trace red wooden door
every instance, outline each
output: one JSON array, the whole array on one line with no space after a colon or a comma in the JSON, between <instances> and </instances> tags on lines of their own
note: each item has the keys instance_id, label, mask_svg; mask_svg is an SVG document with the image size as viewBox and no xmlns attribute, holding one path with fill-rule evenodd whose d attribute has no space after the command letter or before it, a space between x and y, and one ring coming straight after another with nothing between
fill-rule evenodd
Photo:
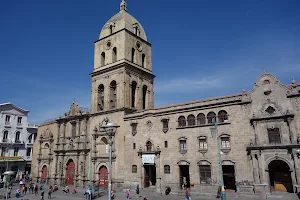
<instances>
[{"instance_id":1,"label":"red wooden door","mask_svg":"<svg viewBox=\"0 0 300 200\"><path fill-rule=\"evenodd\" d=\"M48 171L47 168L47 166L43 166L42 171L41 179L44 181L46 180Z\"/></svg>"},{"instance_id":2,"label":"red wooden door","mask_svg":"<svg viewBox=\"0 0 300 200\"><path fill-rule=\"evenodd\" d=\"M75 162L74 164L73 160L69 160L67 165L66 176L66 184L69 185L73 185L74 183L75 167Z\"/></svg>"},{"instance_id":3,"label":"red wooden door","mask_svg":"<svg viewBox=\"0 0 300 200\"><path fill-rule=\"evenodd\" d=\"M99 170L99 187L102 188L108 188L108 171L106 167L104 166L102 166Z\"/></svg>"}]
</instances>

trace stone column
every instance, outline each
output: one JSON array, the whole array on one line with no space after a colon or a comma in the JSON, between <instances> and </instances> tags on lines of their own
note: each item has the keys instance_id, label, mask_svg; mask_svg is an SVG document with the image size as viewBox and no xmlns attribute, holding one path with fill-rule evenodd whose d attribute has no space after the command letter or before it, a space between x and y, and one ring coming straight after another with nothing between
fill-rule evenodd
<instances>
[{"instance_id":1,"label":"stone column","mask_svg":"<svg viewBox=\"0 0 300 200\"><path fill-rule=\"evenodd\" d=\"M297 154L294 154L295 169L296 175L295 175L297 178L297 184L299 184L300 186L300 157L297 156Z\"/></svg>"},{"instance_id":2,"label":"stone column","mask_svg":"<svg viewBox=\"0 0 300 200\"><path fill-rule=\"evenodd\" d=\"M79 185L78 184L79 169L80 165L79 167L79 154L77 154L76 159L76 166L75 181L75 186Z\"/></svg>"},{"instance_id":3,"label":"stone column","mask_svg":"<svg viewBox=\"0 0 300 200\"><path fill-rule=\"evenodd\" d=\"M160 162L160 154L157 154L156 157L156 163L155 161L156 167L156 191L159 193L161 193L161 177L160 170L161 172L160 167L161 169Z\"/></svg>"},{"instance_id":4,"label":"stone column","mask_svg":"<svg viewBox=\"0 0 300 200\"><path fill-rule=\"evenodd\" d=\"M252 163L253 171L253 177L254 183L260 183L259 177L258 174L258 169L257 160L255 154L251 154Z\"/></svg>"},{"instance_id":5,"label":"stone column","mask_svg":"<svg viewBox=\"0 0 300 200\"><path fill-rule=\"evenodd\" d=\"M55 156L55 164L56 162L55 169L54 184L57 184L58 173L59 167L59 157L57 153Z\"/></svg>"},{"instance_id":6,"label":"stone column","mask_svg":"<svg viewBox=\"0 0 300 200\"><path fill-rule=\"evenodd\" d=\"M259 179L259 183L262 183L264 179L263 178L263 173L262 172L263 168L261 158L261 153L259 152L255 155L257 155L257 161L258 171Z\"/></svg>"},{"instance_id":7,"label":"stone column","mask_svg":"<svg viewBox=\"0 0 300 200\"><path fill-rule=\"evenodd\" d=\"M139 184L140 188L143 188L144 184L143 186L143 169L142 158L142 154L139 154L139 165L138 166L140 170L140 174L138 176L139 180Z\"/></svg>"}]
</instances>

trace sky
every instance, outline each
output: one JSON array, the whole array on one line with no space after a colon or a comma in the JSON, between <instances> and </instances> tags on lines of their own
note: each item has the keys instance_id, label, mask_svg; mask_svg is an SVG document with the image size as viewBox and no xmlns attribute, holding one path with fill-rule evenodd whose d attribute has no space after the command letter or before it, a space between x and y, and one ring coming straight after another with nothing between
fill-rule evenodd
<instances>
[{"instance_id":1,"label":"sky","mask_svg":"<svg viewBox=\"0 0 300 200\"><path fill-rule=\"evenodd\" d=\"M248 91L252 90L256 80L265 70L274 75L284 84L290 84L293 76L300 83L300 0L253 0L249 1L231 0L191 0L187 1L171 0L153 0L149 1L133 0L127 0L127 11L141 23L146 32L148 41L152 44L152 52L153 72L156 76L154 84L155 107L238 93L244 89ZM120 0L90 0L86 1L78 0L10 0L0 2L0 69L1 73L0 84L1 88L0 97L0 103L10 102L24 109L29 110L29 122L38 124L57 117L68 111L71 104L74 100L82 107L89 108L91 96L91 79L89 75L93 69L94 42L99 38L100 31L107 20L119 11Z\"/></svg>"}]
</instances>

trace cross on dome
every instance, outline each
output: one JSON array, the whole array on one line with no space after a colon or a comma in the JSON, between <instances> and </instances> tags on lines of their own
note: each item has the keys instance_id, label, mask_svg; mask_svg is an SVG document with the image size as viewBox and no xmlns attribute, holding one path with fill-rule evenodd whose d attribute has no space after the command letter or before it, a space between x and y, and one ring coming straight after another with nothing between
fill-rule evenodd
<instances>
[{"instance_id":1,"label":"cross on dome","mask_svg":"<svg viewBox=\"0 0 300 200\"><path fill-rule=\"evenodd\" d=\"M120 11L124 10L125 12L127 9L127 4L125 0L122 0L120 4Z\"/></svg>"}]
</instances>

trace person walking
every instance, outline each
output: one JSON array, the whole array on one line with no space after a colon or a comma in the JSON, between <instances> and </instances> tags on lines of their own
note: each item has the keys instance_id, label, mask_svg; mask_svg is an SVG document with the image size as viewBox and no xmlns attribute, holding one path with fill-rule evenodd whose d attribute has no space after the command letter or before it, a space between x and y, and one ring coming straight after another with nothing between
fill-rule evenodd
<instances>
[{"instance_id":1,"label":"person walking","mask_svg":"<svg viewBox=\"0 0 300 200\"><path fill-rule=\"evenodd\" d=\"M44 190L42 190L41 193L41 200L44 200Z\"/></svg>"},{"instance_id":2,"label":"person walking","mask_svg":"<svg viewBox=\"0 0 300 200\"><path fill-rule=\"evenodd\" d=\"M51 199L52 189L53 188L49 189L48 194L48 199Z\"/></svg>"}]
</instances>

